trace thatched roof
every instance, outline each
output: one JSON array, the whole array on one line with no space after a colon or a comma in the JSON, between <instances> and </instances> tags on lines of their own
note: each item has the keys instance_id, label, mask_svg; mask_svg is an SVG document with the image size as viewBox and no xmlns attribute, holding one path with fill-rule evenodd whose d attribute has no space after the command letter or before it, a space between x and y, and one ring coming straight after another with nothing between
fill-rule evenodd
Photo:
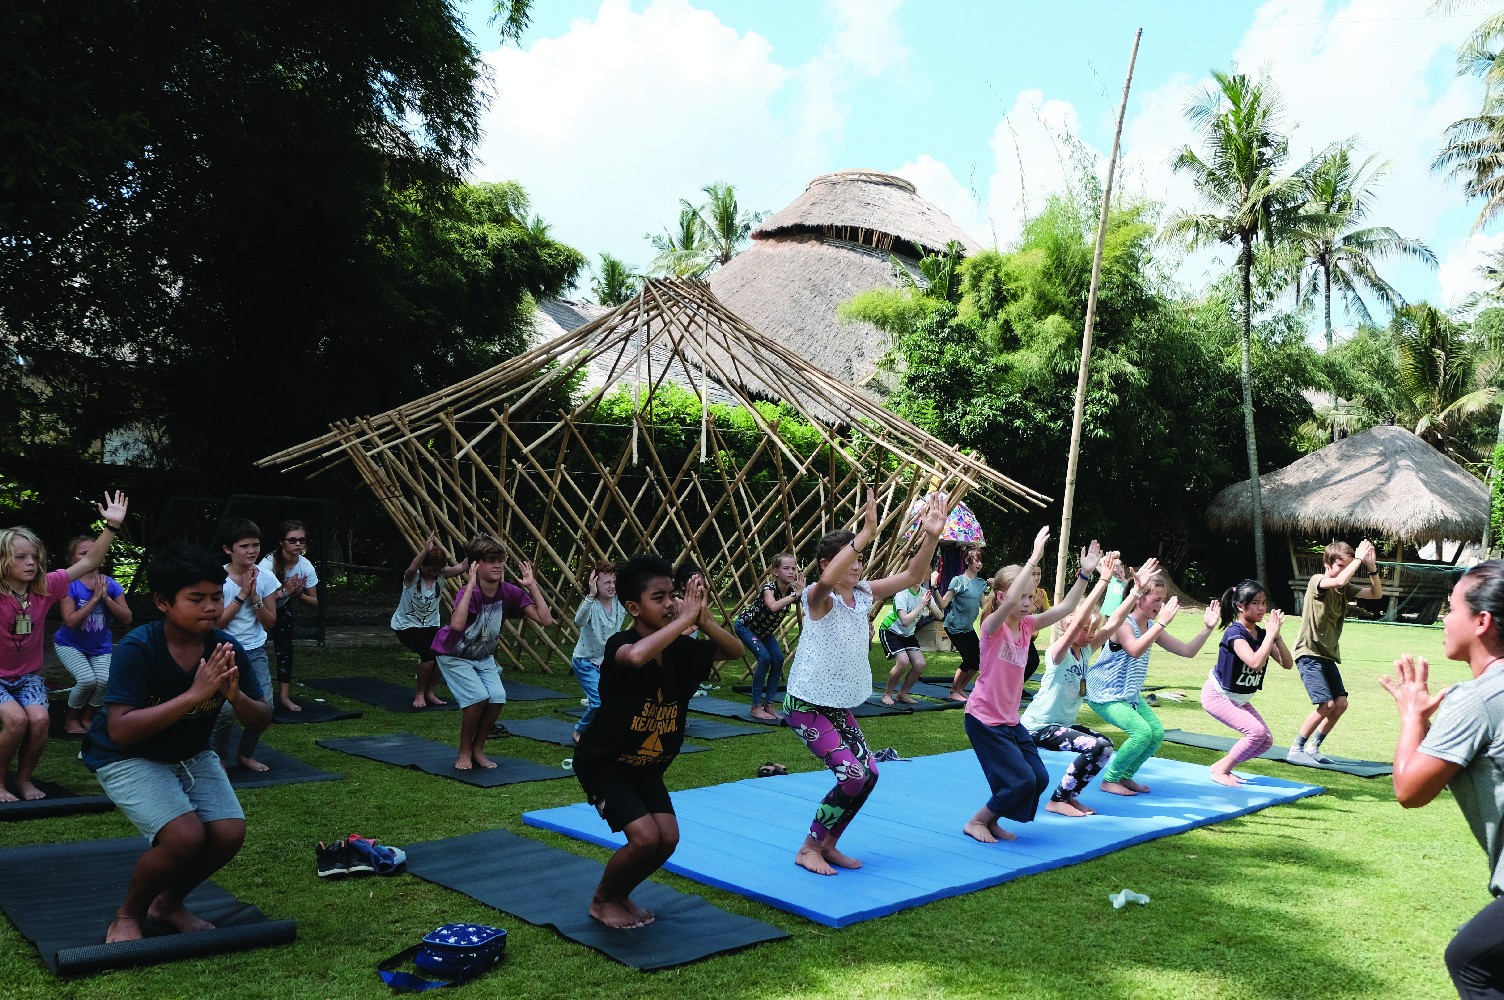
<instances>
[{"instance_id":1,"label":"thatched roof","mask_svg":"<svg viewBox=\"0 0 1504 1000\"><path fill-rule=\"evenodd\" d=\"M970 254L980 247L940 209L919 197L913 184L897 176L868 170L845 170L813 178L802 195L753 230L753 241L771 240L785 235L808 234L855 242L886 253L891 252L915 259L944 250L950 241L960 242Z\"/></svg>"},{"instance_id":2,"label":"thatched roof","mask_svg":"<svg viewBox=\"0 0 1504 1000\"><path fill-rule=\"evenodd\" d=\"M1472 540L1482 538L1488 507L1487 490L1479 480L1410 431L1396 426L1377 426L1327 446L1260 480L1265 530L1323 536L1350 532L1420 543L1442 539ZM1209 506L1205 518L1214 530L1250 530L1252 523L1249 480L1225 488Z\"/></svg>"}]
</instances>

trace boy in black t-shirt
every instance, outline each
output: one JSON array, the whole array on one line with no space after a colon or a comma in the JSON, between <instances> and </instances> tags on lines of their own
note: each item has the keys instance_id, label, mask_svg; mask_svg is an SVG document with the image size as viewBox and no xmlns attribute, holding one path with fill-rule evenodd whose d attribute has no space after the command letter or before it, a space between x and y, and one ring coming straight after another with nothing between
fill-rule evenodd
<instances>
[{"instance_id":1,"label":"boy in black t-shirt","mask_svg":"<svg viewBox=\"0 0 1504 1000\"><path fill-rule=\"evenodd\" d=\"M269 724L271 712L242 647L214 625L222 613L225 570L210 552L179 544L160 551L147 568L154 601L166 619L134 629L115 649L103 712L97 713L85 741L82 757L116 805L152 844L134 867L124 898L107 932L107 943L142 938L147 919L168 923L182 933L212 929L212 925L185 908L184 897L237 854L245 837L244 814L209 738L222 705L228 703L245 729L258 732Z\"/></svg>"},{"instance_id":2,"label":"boy in black t-shirt","mask_svg":"<svg viewBox=\"0 0 1504 1000\"><path fill-rule=\"evenodd\" d=\"M655 915L632 902L630 893L669 858L679 842L678 825L664 781L664 772L682 746L687 705L698 685L709 676L713 662L742 657L743 644L713 619L707 606L705 578L697 574L688 581L683 598L675 598L672 565L657 556L635 556L619 566L617 592L633 622L631 628L608 639L600 670L600 709L580 739L573 768L588 798L613 831L624 831L628 842L611 857L589 907L590 916L613 928L634 929L652 922ZM682 634L693 625L707 638L692 639Z\"/></svg>"}]
</instances>

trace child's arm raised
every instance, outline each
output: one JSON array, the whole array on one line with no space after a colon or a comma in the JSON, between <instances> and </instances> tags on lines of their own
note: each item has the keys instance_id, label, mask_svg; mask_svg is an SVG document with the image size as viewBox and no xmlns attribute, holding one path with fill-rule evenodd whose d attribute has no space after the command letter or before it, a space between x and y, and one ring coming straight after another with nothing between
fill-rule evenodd
<instances>
[{"instance_id":1,"label":"child's arm raised","mask_svg":"<svg viewBox=\"0 0 1504 1000\"><path fill-rule=\"evenodd\" d=\"M467 581L455 598L449 624L451 630L463 632L468 624L472 596L478 586L477 579L479 564L472 562L469 567Z\"/></svg>"},{"instance_id":2,"label":"child's arm raised","mask_svg":"<svg viewBox=\"0 0 1504 1000\"><path fill-rule=\"evenodd\" d=\"M112 498L107 491L104 496L105 503L97 504L99 514L106 522L106 527L102 531L88 553L67 568L69 582L75 581L99 568L103 563L116 534L121 526L128 509L128 500L122 492L116 491Z\"/></svg>"},{"instance_id":3,"label":"child's arm raised","mask_svg":"<svg viewBox=\"0 0 1504 1000\"><path fill-rule=\"evenodd\" d=\"M574 616L574 623L578 626L583 626L589 618L591 605L596 602L597 588L597 573L593 568L589 574L586 593Z\"/></svg>"},{"instance_id":4,"label":"child's arm raised","mask_svg":"<svg viewBox=\"0 0 1504 1000\"><path fill-rule=\"evenodd\" d=\"M1063 633L1050 644L1047 650L1052 662L1059 662L1068 648L1079 643L1087 642L1091 635L1089 631L1090 619L1104 598L1107 587L1112 577L1118 552L1106 552L1098 565L1099 577L1096 585L1086 596L1084 604L1080 606L1080 611Z\"/></svg>"},{"instance_id":5,"label":"child's arm raised","mask_svg":"<svg viewBox=\"0 0 1504 1000\"><path fill-rule=\"evenodd\" d=\"M985 634L991 635L1009 616L1025 596L1032 593L1033 589L1031 569L1039 564L1050 536L1050 529L1046 525L1037 533L1031 553L1006 593L995 598L993 610L983 618L982 625Z\"/></svg>"},{"instance_id":6,"label":"child's arm raised","mask_svg":"<svg viewBox=\"0 0 1504 1000\"><path fill-rule=\"evenodd\" d=\"M1159 614L1139 636L1134 636L1131 629L1126 623L1120 627L1114 637L1119 646L1130 656L1135 658L1141 655L1154 644L1178 614L1179 606L1177 597L1172 597L1163 606Z\"/></svg>"},{"instance_id":7,"label":"child's arm raised","mask_svg":"<svg viewBox=\"0 0 1504 1000\"><path fill-rule=\"evenodd\" d=\"M615 660L618 665L639 668L658 657L673 641L682 635L697 622L706 603L706 590L703 579L698 573L685 583L685 595L679 602L675 617L666 625L647 636L622 645L616 649Z\"/></svg>"},{"instance_id":8,"label":"child's arm raised","mask_svg":"<svg viewBox=\"0 0 1504 1000\"><path fill-rule=\"evenodd\" d=\"M1036 629L1042 630L1052 625L1073 611L1079 601L1092 572L1097 568L1102 558L1102 552L1098 541L1093 539L1088 546L1081 550L1079 568L1071 588L1055 606L1034 615ZM1105 593L1105 573L1100 589Z\"/></svg>"},{"instance_id":9,"label":"child's arm raised","mask_svg":"<svg viewBox=\"0 0 1504 1000\"><path fill-rule=\"evenodd\" d=\"M1279 633L1284 620L1284 613L1277 608L1269 612L1264 640L1256 650L1246 639L1241 637L1234 639L1232 647L1234 655L1251 669L1258 670L1264 666L1280 642Z\"/></svg>"},{"instance_id":10,"label":"child's arm raised","mask_svg":"<svg viewBox=\"0 0 1504 1000\"><path fill-rule=\"evenodd\" d=\"M877 523L875 495L869 487L867 491L863 525L849 545L844 547L831 557L818 578L808 589L808 605L811 616L816 620L821 619L831 606L831 589L844 579L854 562L860 558L860 554L871 542L875 535Z\"/></svg>"},{"instance_id":11,"label":"child's arm raised","mask_svg":"<svg viewBox=\"0 0 1504 1000\"><path fill-rule=\"evenodd\" d=\"M709 589L702 575L696 574L687 586L697 587L699 592L700 610L695 623L705 637L715 645L714 660L719 661L738 659L744 655L746 649L740 639L717 622L711 612L709 601L705 599Z\"/></svg>"},{"instance_id":12,"label":"child's arm raised","mask_svg":"<svg viewBox=\"0 0 1504 1000\"><path fill-rule=\"evenodd\" d=\"M765 587L760 590L761 597L768 610L775 613L780 612L798 601L806 586L806 579L802 572L796 576L792 593L782 598L775 598L772 591Z\"/></svg>"},{"instance_id":13,"label":"child's arm raised","mask_svg":"<svg viewBox=\"0 0 1504 1000\"><path fill-rule=\"evenodd\" d=\"M542 591L535 578L530 561L524 561L520 564L519 585L529 593L534 603L522 609L524 616L539 625L545 627L554 624L554 619Z\"/></svg>"},{"instance_id":14,"label":"child's arm raised","mask_svg":"<svg viewBox=\"0 0 1504 1000\"><path fill-rule=\"evenodd\" d=\"M422 546L418 549L408 567L403 572L403 586L411 586L418 576L422 563L427 555L437 544L437 533L431 533Z\"/></svg>"},{"instance_id":15,"label":"child's arm raised","mask_svg":"<svg viewBox=\"0 0 1504 1000\"><path fill-rule=\"evenodd\" d=\"M940 533L943 529L948 512L941 496L937 491L928 498L922 511L919 524L922 535L920 543L905 569L898 574L870 582L875 604L880 604L888 598L923 581L929 569ZM868 491L869 521L875 534L876 522L874 494Z\"/></svg>"},{"instance_id":16,"label":"child's arm raised","mask_svg":"<svg viewBox=\"0 0 1504 1000\"><path fill-rule=\"evenodd\" d=\"M1182 657L1191 658L1197 655L1219 623L1220 615L1218 604L1212 603L1206 610L1203 620L1203 627L1193 639L1188 642L1179 639L1163 631L1154 640L1163 648Z\"/></svg>"}]
</instances>

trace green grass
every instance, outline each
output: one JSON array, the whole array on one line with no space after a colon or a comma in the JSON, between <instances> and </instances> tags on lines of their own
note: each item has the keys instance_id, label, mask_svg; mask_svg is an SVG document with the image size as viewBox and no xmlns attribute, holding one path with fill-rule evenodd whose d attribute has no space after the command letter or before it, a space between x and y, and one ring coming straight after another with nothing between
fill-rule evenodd
<instances>
[{"instance_id":1,"label":"green grass","mask_svg":"<svg viewBox=\"0 0 1504 1000\"><path fill-rule=\"evenodd\" d=\"M1254 761L1245 770L1325 784L1327 794L1124 850L1103 858L835 931L670 874L657 879L788 930L793 938L661 973L640 974L560 937L409 876L324 883L313 877L313 843L357 831L399 845L499 826L602 861L608 851L522 825L521 812L580 801L577 784L566 780L484 790L320 749L316 738L406 730L449 742L459 721L451 714L401 718L364 706L362 720L272 729L268 742L347 779L242 792L250 830L245 848L216 881L272 917L296 919L300 938L294 945L57 982L8 922L0 921L0 993L25 997L376 997L387 995L372 967L438 924L466 919L509 928L509 961L464 993L513 997L607 996L740 998L991 997L1084 998L1450 997L1441 954L1453 930L1487 902L1485 860L1447 793L1429 808L1406 814L1394 803L1390 783ZM1401 650L1429 655L1444 683L1464 678L1462 665L1441 662L1439 632L1351 623L1342 639L1353 706L1327 747L1344 756L1390 760L1397 728L1392 703L1375 680ZM714 742L712 752L684 756L669 771L670 788L682 789L744 778L770 758L807 771L817 764L787 730ZM959 712L865 720L871 743L919 755L967 748ZM1155 652L1149 682L1185 692L1185 702L1160 702L1166 727L1224 732L1198 705L1197 693L1212 660L1210 649L1192 662ZM0 824L0 845L127 836L135 832L118 812ZM301 652L300 674L409 676L411 656L393 647ZM1276 669L1256 703L1284 745L1309 708L1297 676ZM40 775L86 791L94 786L67 744L53 744L44 758ZM568 751L520 737L492 745L508 754L557 765ZM1126 886L1153 898L1148 907L1113 911L1106 895ZM1161 755L1206 764L1216 754L1166 744ZM509 705L506 717L544 714L550 705ZM954 669L955 657L940 654L929 672ZM1174 629L1183 636L1195 628L1189 614ZM556 686L573 691L571 679L555 674ZM874 646L874 672L887 669ZM60 870L56 891L72 891Z\"/></svg>"}]
</instances>

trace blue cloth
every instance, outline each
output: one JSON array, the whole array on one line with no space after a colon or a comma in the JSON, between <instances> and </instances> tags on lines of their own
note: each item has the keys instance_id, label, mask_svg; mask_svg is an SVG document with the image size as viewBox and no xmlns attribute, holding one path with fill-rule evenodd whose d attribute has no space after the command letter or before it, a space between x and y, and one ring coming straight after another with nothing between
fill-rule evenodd
<instances>
[{"instance_id":1,"label":"blue cloth","mask_svg":"<svg viewBox=\"0 0 1504 1000\"><path fill-rule=\"evenodd\" d=\"M574 727L574 731L577 735L584 732L597 713L601 703L599 688L600 674L599 663L582 657L574 657L571 661L571 669L579 682L587 700L588 707Z\"/></svg>"}]
</instances>

